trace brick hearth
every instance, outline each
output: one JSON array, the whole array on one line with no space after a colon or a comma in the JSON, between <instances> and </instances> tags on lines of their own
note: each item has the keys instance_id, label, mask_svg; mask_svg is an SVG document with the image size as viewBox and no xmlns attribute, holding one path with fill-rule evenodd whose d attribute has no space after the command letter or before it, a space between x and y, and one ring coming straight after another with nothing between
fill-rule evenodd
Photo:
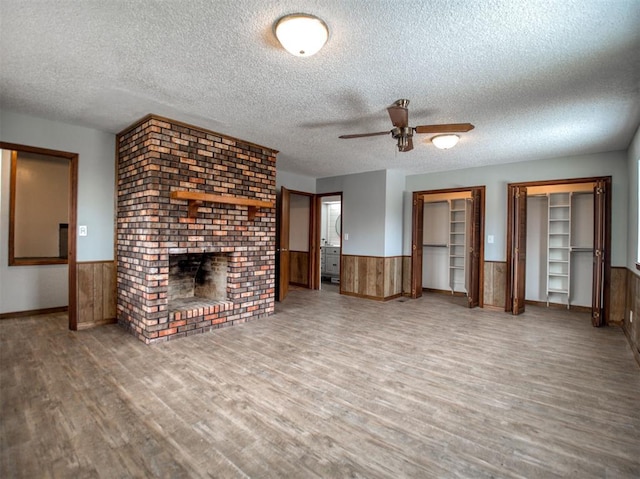
<instances>
[{"instance_id":1,"label":"brick hearth","mask_svg":"<svg viewBox=\"0 0 640 479\"><path fill-rule=\"evenodd\" d=\"M164 118L149 115L118 135L117 232L117 307L118 321L144 342L149 343L176 338L269 315L274 312L275 274L275 208L258 208L254 219L249 219L248 207L204 202L199 208L196 217L189 217L187 201L169 198L172 191L189 191L275 202L275 150L270 149ZM222 255L226 258L226 298L182 297L169 299L169 255L203 253Z\"/></svg>"}]
</instances>

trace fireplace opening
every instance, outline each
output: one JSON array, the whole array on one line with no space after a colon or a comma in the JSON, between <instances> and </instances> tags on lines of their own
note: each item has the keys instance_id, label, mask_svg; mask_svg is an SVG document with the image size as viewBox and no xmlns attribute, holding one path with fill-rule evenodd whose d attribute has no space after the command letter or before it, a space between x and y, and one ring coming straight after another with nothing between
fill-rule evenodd
<instances>
[{"instance_id":1,"label":"fireplace opening","mask_svg":"<svg viewBox=\"0 0 640 479\"><path fill-rule=\"evenodd\" d=\"M222 302L228 302L228 286L227 282L228 268L228 255L217 253L188 253L184 254L169 254L168 304L170 311L190 309Z\"/></svg>"}]
</instances>

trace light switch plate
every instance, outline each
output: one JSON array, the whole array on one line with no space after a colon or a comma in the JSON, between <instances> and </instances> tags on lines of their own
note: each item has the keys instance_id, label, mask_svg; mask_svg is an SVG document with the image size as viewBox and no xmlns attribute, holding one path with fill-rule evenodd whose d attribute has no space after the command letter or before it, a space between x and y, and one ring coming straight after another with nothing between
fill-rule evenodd
<instances>
[{"instance_id":1,"label":"light switch plate","mask_svg":"<svg viewBox=\"0 0 640 479\"><path fill-rule=\"evenodd\" d=\"M492 235L488 235L487 238L487 243L489 244L493 244L494 242L494 236Z\"/></svg>"},{"instance_id":2,"label":"light switch plate","mask_svg":"<svg viewBox=\"0 0 640 479\"><path fill-rule=\"evenodd\" d=\"M78 228L78 232L79 236L87 236L88 234L88 230L86 225L80 225Z\"/></svg>"}]
</instances>

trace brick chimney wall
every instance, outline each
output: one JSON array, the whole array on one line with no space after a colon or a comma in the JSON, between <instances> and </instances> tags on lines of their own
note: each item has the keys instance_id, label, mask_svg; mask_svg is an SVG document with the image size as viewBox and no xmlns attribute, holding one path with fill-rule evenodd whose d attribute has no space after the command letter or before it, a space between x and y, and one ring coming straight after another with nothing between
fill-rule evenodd
<instances>
[{"instance_id":1,"label":"brick chimney wall","mask_svg":"<svg viewBox=\"0 0 640 479\"><path fill-rule=\"evenodd\" d=\"M171 199L169 194L175 190L199 192L261 200L275 203L275 150L270 149L163 118L149 116L119 134L117 140L117 308L118 322L147 344L185 336L270 315L274 312L275 280L275 208L259 208L254 219L249 221L247 206L207 203L201 204L196 218L189 218L187 201ZM225 253L228 257L228 302L203 304L188 310L170 310L168 299L169 254L198 253Z\"/></svg>"}]
</instances>

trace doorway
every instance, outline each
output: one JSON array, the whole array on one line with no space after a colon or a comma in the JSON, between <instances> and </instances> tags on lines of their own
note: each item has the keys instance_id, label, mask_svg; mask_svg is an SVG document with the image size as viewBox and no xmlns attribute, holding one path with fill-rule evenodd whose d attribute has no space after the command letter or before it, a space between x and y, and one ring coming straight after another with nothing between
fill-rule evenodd
<instances>
[{"instance_id":1,"label":"doorway","mask_svg":"<svg viewBox=\"0 0 640 479\"><path fill-rule=\"evenodd\" d=\"M318 229L320 249L320 262L318 284L320 289L338 292L340 291L341 264L342 246L342 200L341 195L319 195L320 206L319 225Z\"/></svg>"},{"instance_id":2,"label":"doorway","mask_svg":"<svg viewBox=\"0 0 640 479\"><path fill-rule=\"evenodd\" d=\"M339 292L342 248L342 193L315 194L301 191L290 190L282 185L279 196L276 223L277 234L276 255L276 299L281 302L285 299L291 286L319 290L325 278L325 290Z\"/></svg>"},{"instance_id":3,"label":"doorway","mask_svg":"<svg viewBox=\"0 0 640 479\"><path fill-rule=\"evenodd\" d=\"M36 267L51 265L67 265L68 298L67 302L69 330L77 330L76 239L78 154L2 142L0 142L0 150L11 152L11 170L9 211L9 268ZM27 194L28 200L19 204L24 192L17 191L23 186L27 189L35 180L35 175L40 171L43 175L42 187L38 187L36 192ZM46 219L45 224L39 220L38 230L34 232L32 219L36 218L27 206L36 200L39 207L35 210L37 218ZM57 203L64 211L59 219L50 224L57 214L47 213L48 209ZM59 176L64 186L60 191L57 184L51 184L51 179ZM23 185L20 183L21 169L31 179ZM55 201L61 194L63 198L61 202ZM53 195L50 199L42 196L46 194ZM36 310L35 313L48 310Z\"/></svg>"},{"instance_id":4,"label":"doorway","mask_svg":"<svg viewBox=\"0 0 640 479\"><path fill-rule=\"evenodd\" d=\"M611 177L601 177L512 184L508 185L507 244L507 277L505 310L515 315L524 312L526 302L543 303L554 306L590 309L593 326L605 326L609 308L611 221Z\"/></svg>"},{"instance_id":5,"label":"doorway","mask_svg":"<svg viewBox=\"0 0 640 479\"><path fill-rule=\"evenodd\" d=\"M483 287L482 283L483 271L484 198L485 186L476 187L414 192L413 197L412 228L412 250L411 297L416 298L421 296L423 291L446 292L453 295L466 297L466 305L470 307L483 306Z\"/></svg>"}]
</instances>

